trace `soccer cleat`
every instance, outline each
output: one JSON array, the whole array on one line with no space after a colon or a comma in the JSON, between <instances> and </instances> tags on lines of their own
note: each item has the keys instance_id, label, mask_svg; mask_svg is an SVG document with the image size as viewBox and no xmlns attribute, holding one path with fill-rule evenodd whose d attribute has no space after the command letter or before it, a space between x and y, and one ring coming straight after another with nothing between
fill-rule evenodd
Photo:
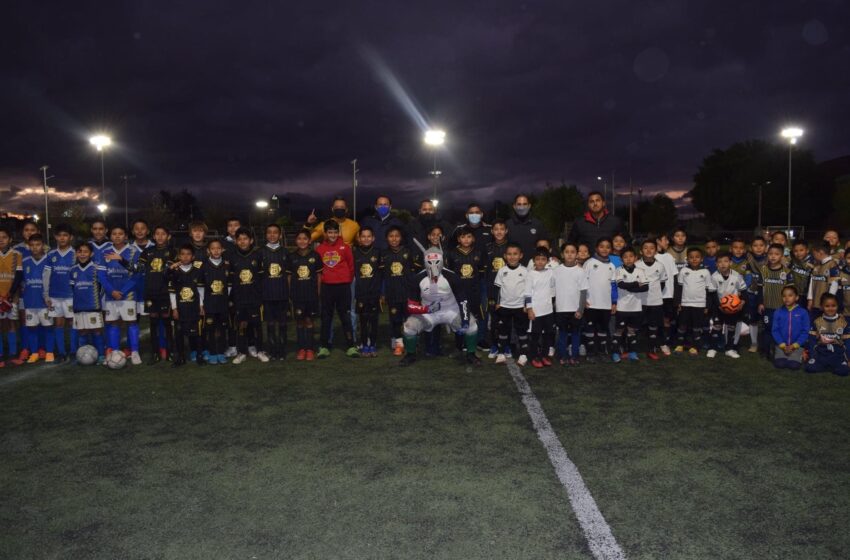
<instances>
[{"instance_id":1,"label":"soccer cleat","mask_svg":"<svg viewBox=\"0 0 850 560\"><path fill-rule=\"evenodd\" d=\"M46 356L46 352L45 349L39 347L38 354L39 359L44 360Z\"/></svg>"},{"instance_id":2,"label":"soccer cleat","mask_svg":"<svg viewBox=\"0 0 850 560\"><path fill-rule=\"evenodd\" d=\"M512 350L509 348L507 348L504 353L507 358L511 358L512 356Z\"/></svg>"},{"instance_id":3,"label":"soccer cleat","mask_svg":"<svg viewBox=\"0 0 850 560\"><path fill-rule=\"evenodd\" d=\"M127 359L131 358L132 353L130 349L128 348L123 348L122 351Z\"/></svg>"},{"instance_id":4,"label":"soccer cleat","mask_svg":"<svg viewBox=\"0 0 850 560\"><path fill-rule=\"evenodd\" d=\"M717 353L715 349L709 349L706 354L706 357L709 358L715 358L715 357Z\"/></svg>"},{"instance_id":5,"label":"soccer cleat","mask_svg":"<svg viewBox=\"0 0 850 560\"><path fill-rule=\"evenodd\" d=\"M657 353L653 352L648 352L647 354L647 358L654 361L659 360L659 357Z\"/></svg>"},{"instance_id":6,"label":"soccer cleat","mask_svg":"<svg viewBox=\"0 0 850 560\"><path fill-rule=\"evenodd\" d=\"M688 350L688 354L691 356L697 356L699 355L699 351L697 348L693 348L693 347Z\"/></svg>"},{"instance_id":7,"label":"soccer cleat","mask_svg":"<svg viewBox=\"0 0 850 560\"><path fill-rule=\"evenodd\" d=\"M227 358L232 358L236 356L237 356L238 352L235 346L232 346L227 348L224 355Z\"/></svg>"},{"instance_id":8,"label":"soccer cleat","mask_svg":"<svg viewBox=\"0 0 850 560\"><path fill-rule=\"evenodd\" d=\"M567 363L568 365L573 367L578 366L580 365L580 361L576 358L570 358Z\"/></svg>"},{"instance_id":9,"label":"soccer cleat","mask_svg":"<svg viewBox=\"0 0 850 560\"><path fill-rule=\"evenodd\" d=\"M506 357L505 355L500 353L496 355L495 362L497 364L505 364L506 362Z\"/></svg>"},{"instance_id":10,"label":"soccer cleat","mask_svg":"<svg viewBox=\"0 0 850 560\"><path fill-rule=\"evenodd\" d=\"M393 355L396 356L400 356L404 355L404 348L403 343L397 343L394 347L393 351Z\"/></svg>"},{"instance_id":11,"label":"soccer cleat","mask_svg":"<svg viewBox=\"0 0 850 560\"><path fill-rule=\"evenodd\" d=\"M680 354L684 353L684 347L680 345L678 346L676 346L673 353Z\"/></svg>"},{"instance_id":12,"label":"soccer cleat","mask_svg":"<svg viewBox=\"0 0 850 560\"><path fill-rule=\"evenodd\" d=\"M56 360L54 353L45 353L44 361L47 363L54 363Z\"/></svg>"},{"instance_id":13,"label":"soccer cleat","mask_svg":"<svg viewBox=\"0 0 850 560\"><path fill-rule=\"evenodd\" d=\"M593 364L597 363L598 359L597 356L591 354L586 356L585 361L588 363Z\"/></svg>"},{"instance_id":14,"label":"soccer cleat","mask_svg":"<svg viewBox=\"0 0 850 560\"><path fill-rule=\"evenodd\" d=\"M193 350L194 351L190 351L189 361L195 361L197 357L197 352Z\"/></svg>"},{"instance_id":15,"label":"soccer cleat","mask_svg":"<svg viewBox=\"0 0 850 560\"><path fill-rule=\"evenodd\" d=\"M296 360L299 361L304 361L306 357L306 350L304 349L299 349L296 355Z\"/></svg>"},{"instance_id":16,"label":"soccer cleat","mask_svg":"<svg viewBox=\"0 0 850 560\"><path fill-rule=\"evenodd\" d=\"M32 353L26 361L26 363L30 364L35 363L39 361L39 357L38 353Z\"/></svg>"},{"instance_id":17,"label":"soccer cleat","mask_svg":"<svg viewBox=\"0 0 850 560\"><path fill-rule=\"evenodd\" d=\"M735 350L734 349L730 349L725 352L726 356L731 358L736 359L740 358L740 354Z\"/></svg>"},{"instance_id":18,"label":"soccer cleat","mask_svg":"<svg viewBox=\"0 0 850 560\"><path fill-rule=\"evenodd\" d=\"M305 360L308 361L313 361L316 359L316 355L312 349L307 349L305 355Z\"/></svg>"},{"instance_id":19,"label":"soccer cleat","mask_svg":"<svg viewBox=\"0 0 850 560\"><path fill-rule=\"evenodd\" d=\"M320 347L318 352L317 354L317 358L321 359L329 357L331 353L329 349L325 347Z\"/></svg>"},{"instance_id":20,"label":"soccer cleat","mask_svg":"<svg viewBox=\"0 0 850 560\"><path fill-rule=\"evenodd\" d=\"M757 353L758 351L758 346L754 345L752 345L748 348L748 352L751 353Z\"/></svg>"},{"instance_id":21,"label":"soccer cleat","mask_svg":"<svg viewBox=\"0 0 850 560\"><path fill-rule=\"evenodd\" d=\"M105 365L105 360L106 362L105 356L98 356L97 365Z\"/></svg>"},{"instance_id":22,"label":"soccer cleat","mask_svg":"<svg viewBox=\"0 0 850 560\"><path fill-rule=\"evenodd\" d=\"M408 366L416 362L416 358L415 355L411 354L406 354L399 362L398 366L404 367Z\"/></svg>"},{"instance_id":23,"label":"soccer cleat","mask_svg":"<svg viewBox=\"0 0 850 560\"><path fill-rule=\"evenodd\" d=\"M240 353L236 355L236 356L232 361L233 364L238 365L244 363L247 358L248 357L244 354Z\"/></svg>"},{"instance_id":24,"label":"soccer cleat","mask_svg":"<svg viewBox=\"0 0 850 560\"><path fill-rule=\"evenodd\" d=\"M160 361L158 360L166 361L168 358L168 353L167 349L163 348L159 348L158 358L154 361Z\"/></svg>"},{"instance_id":25,"label":"soccer cleat","mask_svg":"<svg viewBox=\"0 0 850 560\"><path fill-rule=\"evenodd\" d=\"M552 366L552 360L548 357L543 357L541 360L541 361L545 367L549 367Z\"/></svg>"},{"instance_id":26,"label":"soccer cleat","mask_svg":"<svg viewBox=\"0 0 850 560\"><path fill-rule=\"evenodd\" d=\"M520 366L524 366L528 363L528 359L526 355L523 354L518 357L516 363Z\"/></svg>"},{"instance_id":27,"label":"soccer cleat","mask_svg":"<svg viewBox=\"0 0 850 560\"><path fill-rule=\"evenodd\" d=\"M130 357L130 361L132 365L140 365L142 364L142 360L140 354L137 352L132 352Z\"/></svg>"},{"instance_id":28,"label":"soccer cleat","mask_svg":"<svg viewBox=\"0 0 850 560\"><path fill-rule=\"evenodd\" d=\"M270 361L270 357L269 356L266 352L262 351L258 351L254 357L255 357L261 362L266 363Z\"/></svg>"},{"instance_id":29,"label":"soccer cleat","mask_svg":"<svg viewBox=\"0 0 850 560\"><path fill-rule=\"evenodd\" d=\"M481 361L475 353L467 353L466 356L466 363L469 365L481 365Z\"/></svg>"},{"instance_id":30,"label":"soccer cleat","mask_svg":"<svg viewBox=\"0 0 850 560\"><path fill-rule=\"evenodd\" d=\"M634 352L629 352L627 355L629 361L631 362L635 362L639 361L638 353Z\"/></svg>"},{"instance_id":31,"label":"soccer cleat","mask_svg":"<svg viewBox=\"0 0 850 560\"><path fill-rule=\"evenodd\" d=\"M22 349L17 359L21 361L21 363L25 362L29 357L30 353L28 349Z\"/></svg>"},{"instance_id":32,"label":"soccer cleat","mask_svg":"<svg viewBox=\"0 0 850 560\"><path fill-rule=\"evenodd\" d=\"M487 356L490 359L495 359L499 354L498 348L497 346L494 346L490 347L489 352Z\"/></svg>"},{"instance_id":33,"label":"soccer cleat","mask_svg":"<svg viewBox=\"0 0 850 560\"><path fill-rule=\"evenodd\" d=\"M249 346L248 349L248 355L253 358L256 358L258 354L258 349L254 346Z\"/></svg>"},{"instance_id":34,"label":"soccer cleat","mask_svg":"<svg viewBox=\"0 0 850 560\"><path fill-rule=\"evenodd\" d=\"M615 352L613 352L611 356L612 358L612 362L617 363L621 362L621 357L619 353Z\"/></svg>"},{"instance_id":35,"label":"soccer cleat","mask_svg":"<svg viewBox=\"0 0 850 560\"><path fill-rule=\"evenodd\" d=\"M346 351L346 356L354 358L356 358L360 356L360 354L357 348L353 346Z\"/></svg>"},{"instance_id":36,"label":"soccer cleat","mask_svg":"<svg viewBox=\"0 0 850 560\"><path fill-rule=\"evenodd\" d=\"M661 353L665 356L669 356L671 355L671 351L668 345L662 345L660 348Z\"/></svg>"},{"instance_id":37,"label":"soccer cleat","mask_svg":"<svg viewBox=\"0 0 850 560\"><path fill-rule=\"evenodd\" d=\"M544 367L542 361L536 358L535 358L531 360L531 365L535 368L542 368Z\"/></svg>"},{"instance_id":38,"label":"soccer cleat","mask_svg":"<svg viewBox=\"0 0 850 560\"><path fill-rule=\"evenodd\" d=\"M586 346L583 344L582 343L579 347L579 356L581 357L585 357L587 354Z\"/></svg>"}]
</instances>

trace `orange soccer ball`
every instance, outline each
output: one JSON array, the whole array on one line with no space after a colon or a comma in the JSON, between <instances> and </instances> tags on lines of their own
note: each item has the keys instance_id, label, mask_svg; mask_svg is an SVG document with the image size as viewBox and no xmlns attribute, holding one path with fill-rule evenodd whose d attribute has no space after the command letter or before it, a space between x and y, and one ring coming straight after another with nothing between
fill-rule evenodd
<instances>
[{"instance_id":1,"label":"orange soccer ball","mask_svg":"<svg viewBox=\"0 0 850 560\"><path fill-rule=\"evenodd\" d=\"M728 314L734 314L741 310L743 306L743 300L736 294L732 294L721 297L720 301L720 308L723 313Z\"/></svg>"}]
</instances>

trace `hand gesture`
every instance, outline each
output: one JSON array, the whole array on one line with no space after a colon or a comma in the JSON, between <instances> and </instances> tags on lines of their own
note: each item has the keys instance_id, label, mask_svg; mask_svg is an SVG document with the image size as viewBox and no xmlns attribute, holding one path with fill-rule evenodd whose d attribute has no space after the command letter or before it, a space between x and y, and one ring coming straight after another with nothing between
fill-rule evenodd
<instances>
[{"instance_id":1,"label":"hand gesture","mask_svg":"<svg viewBox=\"0 0 850 560\"><path fill-rule=\"evenodd\" d=\"M306 223L310 225L314 224L318 219L315 213L315 208L313 208L310 214L307 218Z\"/></svg>"},{"instance_id":2,"label":"hand gesture","mask_svg":"<svg viewBox=\"0 0 850 560\"><path fill-rule=\"evenodd\" d=\"M119 291L114 289L111 293L112 298L115 300L122 300L123 298L123 294Z\"/></svg>"},{"instance_id":3,"label":"hand gesture","mask_svg":"<svg viewBox=\"0 0 850 560\"><path fill-rule=\"evenodd\" d=\"M104 255L104 260L109 261L122 260L122 257L118 253L112 252Z\"/></svg>"}]
</instances>

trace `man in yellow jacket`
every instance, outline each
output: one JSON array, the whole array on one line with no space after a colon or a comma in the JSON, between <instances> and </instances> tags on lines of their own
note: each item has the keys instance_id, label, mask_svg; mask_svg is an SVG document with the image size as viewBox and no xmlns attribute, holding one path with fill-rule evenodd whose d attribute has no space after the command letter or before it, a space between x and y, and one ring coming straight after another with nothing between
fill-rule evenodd
<instances>
[{"instance_id":1,"label":"man in yellow jacket","mask_svg":"<svg viewBox=\"0 0 850 560\"><path fill-rule=\"evenodd\" d=\"M334 197L331 209L332 219L338 223L340 228L340 236L346 244L350 246L355 243L360 229L359 224L354 220L347 217L348 211L346 200L341 197ZM324 238L324 229L323 222L318 223L318 218L315 213L315 208L308 217L303 229L311 231L311 241L322 241Z\"/></svg>"}]
</instances>

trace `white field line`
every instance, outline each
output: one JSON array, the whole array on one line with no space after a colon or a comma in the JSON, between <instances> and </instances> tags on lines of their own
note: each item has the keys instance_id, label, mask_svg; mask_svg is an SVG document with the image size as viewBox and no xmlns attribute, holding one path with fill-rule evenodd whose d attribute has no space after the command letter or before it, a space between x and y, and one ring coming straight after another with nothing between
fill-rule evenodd
<instances>
[{"instance_id":1,"label":"white field line","mask_svg":"<svg viewBox=\"0 0 850 560\"><path fill-rule=\"evenodd\" d=\"M508 360L508 370L516 385L539 438L545 448L559 480L566 490L570 503L594 557L599 560L625 560L626 557L613 535L611 528L604 518L576 466L569 458L526 379L519 368L513 360Z\"/></svg>"}]
</instances>

